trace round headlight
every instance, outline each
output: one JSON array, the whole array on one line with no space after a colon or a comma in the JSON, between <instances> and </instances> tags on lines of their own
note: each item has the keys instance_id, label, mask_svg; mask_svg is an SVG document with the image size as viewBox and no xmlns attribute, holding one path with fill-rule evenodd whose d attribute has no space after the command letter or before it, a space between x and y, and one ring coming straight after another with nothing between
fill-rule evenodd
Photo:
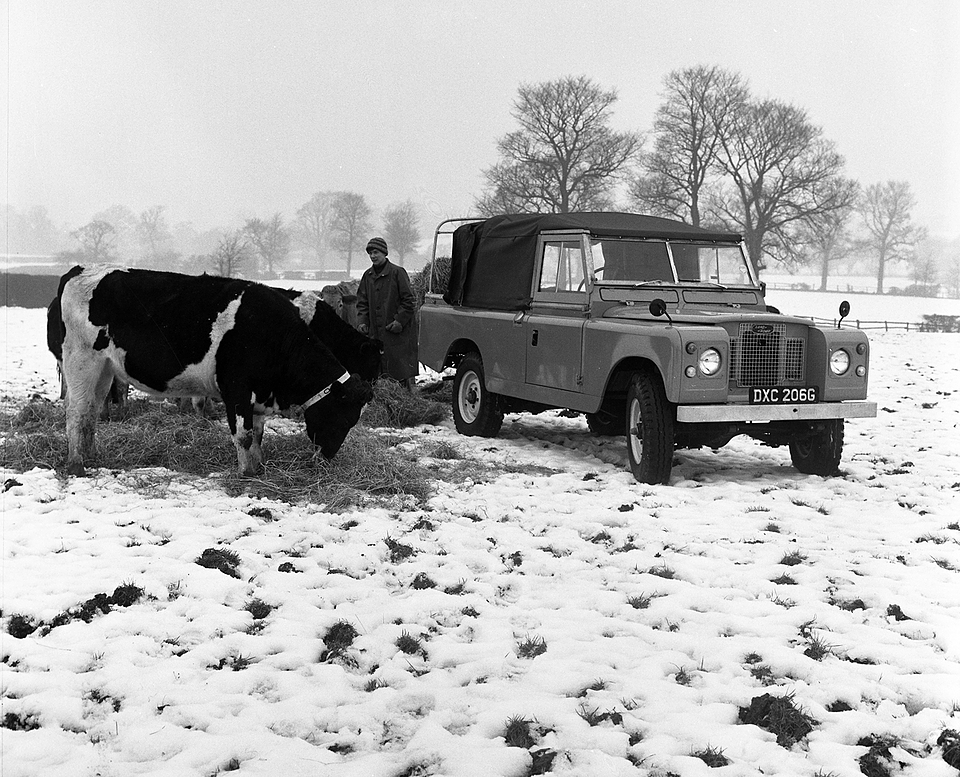
<instances>
[{"instance_id":1,"label":"round headlight","mask_svg":"<svg viewBox=\"0 0 960 777\"><path fill-rule=\"evenodd\" d=\"M830 369L833 374L839 376L844 374L848 371L850 364L850 355L845 349L839 349L831 353L830 358Z\"/></svg>"},{"instance_id":2,"label":"round headlight","mask_svg":"<svg viewBox=\"0 0 960 777\"><path fill-rule=\"evenodd\" d=\"M701 372L707 376L713 376L720 370L722 361L720 352L713 348L708 348L701 353L698 360L698 366Z\"/></svg>"}]
</instances>

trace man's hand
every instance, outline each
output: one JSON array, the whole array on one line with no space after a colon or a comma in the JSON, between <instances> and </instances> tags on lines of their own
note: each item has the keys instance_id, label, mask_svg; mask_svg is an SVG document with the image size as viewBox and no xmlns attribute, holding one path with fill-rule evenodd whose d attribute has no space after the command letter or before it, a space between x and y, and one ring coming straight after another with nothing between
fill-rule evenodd
<instances>
[{"instance_id":1,"label":"man's hand","mask_svg":"<svg viewBox=\"0 0 960 777\"><path fill-rule=\"evenodd\" d=\"M395 320L385 326L385 331L395 334L399 334L402 330L402 325L397 321Z\"/></svg>"},{"instance_id":2,"label":"man's hand","mask_svg":"<svg viewBox=\"0 0 960 777\"><path fill-rule=\"evenodd\" d=\"M369 326L364 323L359 323L357 328L359 332L366 335L369 331Z\"/></svg>"}]
</instances>

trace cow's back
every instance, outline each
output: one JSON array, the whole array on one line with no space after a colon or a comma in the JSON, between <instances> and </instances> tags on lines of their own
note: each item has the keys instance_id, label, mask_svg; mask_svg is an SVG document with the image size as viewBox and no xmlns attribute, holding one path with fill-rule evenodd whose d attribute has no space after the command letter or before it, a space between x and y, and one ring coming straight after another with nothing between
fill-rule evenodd
<instances>
[{"instance_id":1,"label":"cow's back","mask_svg":"<svg viewBox=\"0 0 960 777\"><path fill-rule=\"evenodd\" d=\"M249 282L215 276L189 276L172 273L104 266L88 269L64 281L61 293L61 310L68 339L73 337L72 348L85 348L111 361L114 373L147 391L174 394L216 394L216 388L212 381L213 360L217 343L233 325L232 317Z\"/></svg>"}]
</instances>

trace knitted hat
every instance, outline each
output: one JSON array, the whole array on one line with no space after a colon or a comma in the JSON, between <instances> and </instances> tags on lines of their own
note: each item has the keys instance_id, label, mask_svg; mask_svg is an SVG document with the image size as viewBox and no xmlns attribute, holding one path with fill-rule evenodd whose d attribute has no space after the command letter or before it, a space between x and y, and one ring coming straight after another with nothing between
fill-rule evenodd
<instances>
[{"instance_id":1,"label":"knitted hat","mask_svg":"<svg viewBox=\"0 0 960 777\"><path fill-rule=\"evenodd\" d=\"M388 249L386 241L381 237L374 237L369 240L365 250L369 253L373 249L380 250L384 255L388 255Z\"/></svg>"}]
</instances>

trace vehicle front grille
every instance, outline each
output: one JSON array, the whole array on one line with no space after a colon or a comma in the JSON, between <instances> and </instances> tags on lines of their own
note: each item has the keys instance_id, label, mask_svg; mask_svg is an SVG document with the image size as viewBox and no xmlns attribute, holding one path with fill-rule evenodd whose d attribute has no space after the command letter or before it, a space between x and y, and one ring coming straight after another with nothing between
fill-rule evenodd
<instances>
[{"instance_id":1,"label":"vehicle front grille","mask_svg":"<svg viewBox=\"0 0 960 777\"><path fill-rule=\"evenodd\" d=\"M790 338L786 336L786 326L782 324L768 324L740 323L738 337L731 339L731 385L742 387L759 387L785 385L803 385L805 377L805 341L801 338Z\"/></svg>"}]
</instances>

